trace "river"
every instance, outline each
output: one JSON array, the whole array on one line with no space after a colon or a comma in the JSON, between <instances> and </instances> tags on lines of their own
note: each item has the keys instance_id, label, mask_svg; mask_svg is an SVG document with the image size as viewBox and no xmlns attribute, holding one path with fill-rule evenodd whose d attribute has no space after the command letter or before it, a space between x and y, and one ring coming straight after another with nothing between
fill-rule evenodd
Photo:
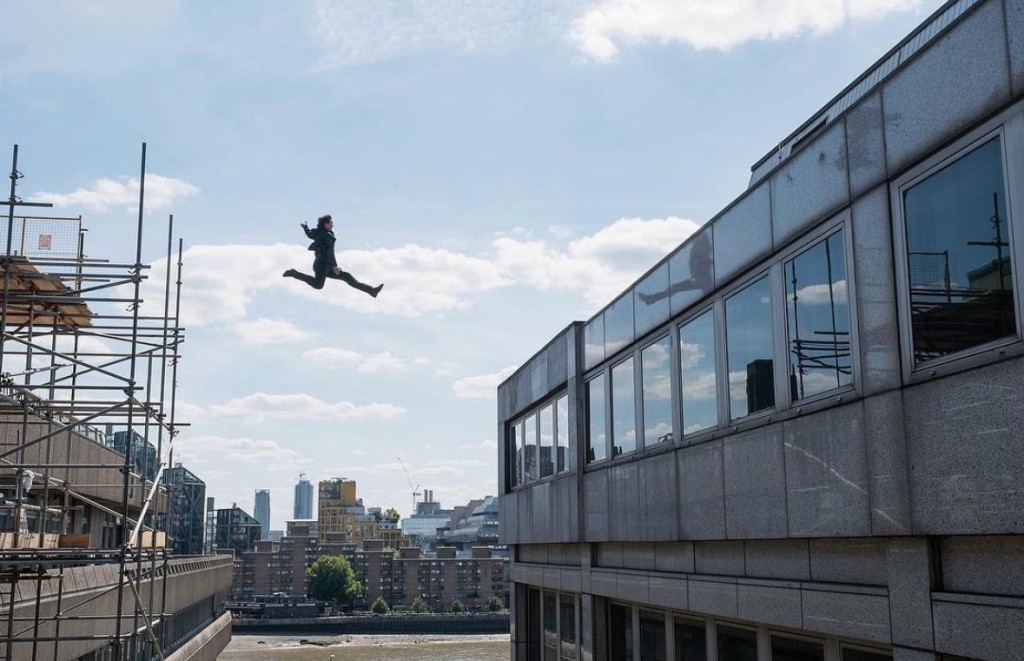
<instances>
[{"instance_id":1,"label":"river","mask_svg":"<svg viewBox=\"0 0 1024 661\"><path fill-rule=\"evenodd\" d=\"M293 636L235 635L223 653L218 657L218 661L337 661L480 661L506 661L510 658L509 635L371 635L309 636L304 638L319 644L315 645L299 644L303 637Z\"/></svg>"}]
</instances>

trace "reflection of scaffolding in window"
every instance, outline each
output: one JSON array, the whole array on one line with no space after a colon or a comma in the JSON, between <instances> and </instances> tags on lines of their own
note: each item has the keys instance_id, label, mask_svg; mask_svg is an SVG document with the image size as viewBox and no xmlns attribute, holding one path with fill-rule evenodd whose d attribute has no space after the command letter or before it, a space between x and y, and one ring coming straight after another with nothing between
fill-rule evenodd
<instances>
[{"instance_id":1,"label":"reflection of scaffolding in window","mask_svg":"<svg viewBox=\"0 0 1024 661\"><path fill-rule=\"evenodd\" d=\"M143 144L134 262L120 263L85 257L81 217L15 216L15 208L49 206L16 198L18 149L15 145L9 198L0 204L9 210L0 238L3 279L0 306L0 493L0 584L6 608L0 605L0 645L5 659L32 658L52 648L54 659L68 657L61 647L91 641L98 658L131 659L163 658L162 650L189 624L166 615L169 559L165 545L168 490L160 485L162 471L173 459L173 441L181 424L175 421L176 374L182 330L178 325L182 265L179 239L174 317L170 316L173 217L169 218L163 315L142 315L140 289L150 267L142 263L146 149ZM65 581L74 567L116 567L116 580L82 600L64 604ZM135 465L131 452L115 453L98 427L106 422L124 428L128 442L155 443L157 467ZM72 629L82 620L95 621L91 634L62 632L62 624ZM94 540L85 527L97 528L92 516L102 519L102 533ZM98 604L109 602L115 607L98 613ZM25 601L24 594L34 594L34 607Z\"/></svg>"}]
</instances>

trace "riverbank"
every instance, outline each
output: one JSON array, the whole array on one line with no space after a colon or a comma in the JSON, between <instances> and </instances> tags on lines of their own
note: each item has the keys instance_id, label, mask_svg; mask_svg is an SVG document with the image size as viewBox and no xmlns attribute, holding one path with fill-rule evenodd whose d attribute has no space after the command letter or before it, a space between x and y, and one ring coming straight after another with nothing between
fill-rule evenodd
<instances>
[{"instance_id":1,"label":"riverbank","mask_svg":"<svg viewBox=\"0 0 1024 661\"><path fill-rule=\"evenodd\" d=\"M389 635L501 635L509 632L509 614L502 613L446 614L393 614L381 616L361 615L309 618L267 619L234 619L233 630L236 634L266 634L278 636L296 636Z\"/></svg>"},{"instance_id":2,"label":"riverbank","mask_svg":"<svg viewBox=\"0 0 1024 661\"><path fill-rule=\"evenodd\" d=\"M510 638L508 634L414 635L269 636L260 634L235 634L225 651L218 657L218 661L314 661L329 660L334 655L347 661L376 661L385 659L399 661L435 661L440 658L450 661L506 661L509 657Z\"/></svg>"}]
</instances>

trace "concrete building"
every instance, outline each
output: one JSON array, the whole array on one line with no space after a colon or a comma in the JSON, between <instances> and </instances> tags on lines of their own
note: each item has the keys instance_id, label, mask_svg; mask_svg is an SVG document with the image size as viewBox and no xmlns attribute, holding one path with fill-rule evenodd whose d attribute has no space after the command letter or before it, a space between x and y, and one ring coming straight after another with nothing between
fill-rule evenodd
<instances>
[{"instance_id":1,"label":"concrete building","mask_svg":"<svg viewBox=\"0 0 1024 661\"><path fill-rule=\"evenodd\" d=\"M455 509L448 523L438 530L438 541L440 545L451 546L461 549L484 546L494 546L499 544L499 514L498 499L492 496L488 496L483 499L471 501L468 507Z\"/></svg>"},{"instance_id":2,"label":"concrete building","mask_svg":"<svg viewBox=\"0 0 1024 661\"><path fill-rule=\"evenodd\" d=\"M164 472L162 482L168 486L170 502L168 515L169 523L168 529L171 545L176 555L200 555L204 553L205 515L204 511L206 487L205 482L179 463Z\"/></svg>"},{"instance_id":3,"label":"concrete building","mask_svg":"<svg viewBox=\"0 0 1024 661\"><path fill-rule=\"evenodd\" d=\"M1024 658L1024 435L1024 300L1024 1L960 0L947 4L753 166L748 189L590 320L570 324L498 388L501 539L512 547L513 659L786 659L848 661Z\"/></svg>"},{"instance_id":4,"label":"concrete building","mask_svg":"<svg viewBox=\"0 0 1024 661\"><path fill-rule=\"evenodd\" d=\"M215 547L217 551L232 550L236 558L240 558L242 553L252 548L256 542L261 539L261 526L257 521L234 503L231 508L217 509L215 516Z\"/></svg>"},{"instance_id":5,"label":"concrete building","mask_svg":"<svg viewBox=\"0 0 1024 661\"><path fill-rule=\"evenodd\" d=\"M261 527L261 539L269 539L270 523L270 491L266 489L261 489L255 491L254 506L254 517Z\"/></svg>"},{"instance_id":6,"label":"concrete building","mask_svg":"<svg viewBox=\"0 0 1024 661\"><path fill-rule=\"evenodd\" d=\"M401 520L401 530L409 539L411 544L415 546L432 547L435 541L438 529L444 527L449 524L453 510L443 509L440 503L434 500L432 490L426 489L424 493L424 499L416 504L416 511L412 515Z\"/></svg>"},{"instance_id":7,"label":"concrete building","mask_svg":"<svg viewBox=\"0 0 1024 661\"><path fill-rule=\"evenodd\" d=\"M357 486L355 481L342 478L334 478L319 482L318 518L317 516L319 538L322 543L351 543L359 547L367 540L380 540L392 548L407 546L408 540L395 522L380 517L380 511L377 507L376 515L367 511L361 498L357 498Z\"/></svg>"},{"instance_id":8,"label":"concrete building","mask_svg":"<svg viewBox=\"0 0 1024 661\"><path fill-rule=\"evenodd\" d=\"M293 519L298 520L306 520L314 518L313 511L313 487L310 481L306 479L304 474L301 474L294 491Z\"/></svg>"}]
</instances>

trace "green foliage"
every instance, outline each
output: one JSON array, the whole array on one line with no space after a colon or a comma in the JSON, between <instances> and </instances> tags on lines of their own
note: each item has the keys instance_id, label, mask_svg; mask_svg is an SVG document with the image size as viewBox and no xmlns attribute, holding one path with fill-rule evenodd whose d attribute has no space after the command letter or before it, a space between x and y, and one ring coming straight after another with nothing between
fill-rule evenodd
<instances>
[{"instance_id":1,"label":"green foliage","mask_svg":"<svg viewBox=\"0 0 1024 661\"><path fill-rule=\"evenodd\" d=\"M391 610L387 604L382 597L378 597L373 603L371 607L371 611L376 614L381 615L387 614Z\"/></svg>"},{"instance_id":2,"label":"green foliage","mask_svg":"<svg viewBox=\"0 0 1024 661\"><path fill-rule=\"evenodd\" d=\"M464 613L466 610L464 605L458 599L454 599L451 604L451 613Z\"/></svg>"},{"instance_id":3,"label":"green foliage","mask_svg":"<svg viewBox=\"0 0 1024 661\"><path fill-rule=\"evenodd\" d=\"M415 613L419 614L428 612L428 608L426 603L421 597L417 597L411 605L411 610Z\"/></svg>"},{"instance_id":4,"label":"green foliage","mask_svg":"<svg viewBox=\"0 0 1024 661\"><path fill-rule=\"evenodd\" d=\"M398 511L394 508L388 508L385 513L384 517L389 520L393 523L398 523L400 519L400 515Z\"/></svg>"},{"instance_id":5,"label":"green foliage","mask_svg":"<svg viewBox=\"0 0 1024 661\"><path fill-rule=\"evenodd\" d=\"M498 612L504 609L504 602L498 597L493 595L488 598L486 605L488 612Z\"/></svg>"},{"instance_id":6,"label":"green foliage","mask_svg":"<svg viewBox=\"0 0 1024 661\"><path fill-rule=\"evenodd\" d=\"M308 587L308 594L314 599L333 602L339 605L343 602L349 602L362 592L362 587L356 579L353 571L347 559L342 556L323 556L315 561L306 571Z\"/></svg>"}]
</instances>

